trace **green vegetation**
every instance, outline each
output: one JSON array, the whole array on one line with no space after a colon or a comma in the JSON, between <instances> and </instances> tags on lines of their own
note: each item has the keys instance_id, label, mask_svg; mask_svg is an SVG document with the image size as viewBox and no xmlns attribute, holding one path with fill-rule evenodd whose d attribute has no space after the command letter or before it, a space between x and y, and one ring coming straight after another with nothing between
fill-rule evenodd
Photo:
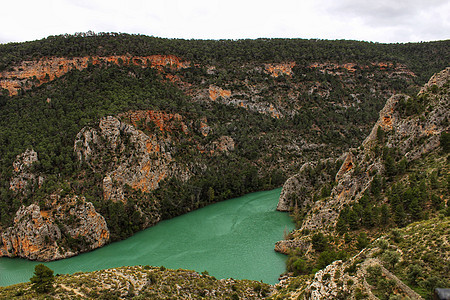
<instances>
[{"instance_id":1,"label":"green vegetation","mask_svg":"<svg viewBox=\"0 0 450 300\"><path fill-rule=\"evenodd\" d=\"M337 156L349 147L356 147L369 132L387 98L397 92L414 94L430 75L446 66L450 46L449 41L427 43L387 45L352 41L332 41L289 39L267 39L228 41L162 39L137 35L89 32L85 34L53 36L38 41L0 45L0 71L9 71L22 62L47 57L66 57L174 55L191 64L179 70L163 67L157 69L112 64L92 65L83 70L73 70L55 80L10 97L5 90L0 96L0 230L10 226L19 207L33 203L50 208L49 194L85 197L106 220L112 241L125 238L153 223L155 214L167 219L210 204L254 191L278 187L306 161ZM396 150L383 147L388 134L380 128L377 134L379 145L373 152L381 155L387 178L377 177L364 197L341 212L337 227L340 237L314 235L314 254L307 258L300 252L293 253L287 268L299 273L309 273L338 258L345 258L344 251L351 253L366 246L374 236L370 232L366 236L359 231L382 229L392 225L400 226L435 215L444 206L440 196L449 189L448 178L436 167L423 175L419 172L420 166L409 165ZM97 128L100 117L136 110L149 110L180 114L191 129L189 133L171 132L172 145L168 151L174 160L193 174L189 179L167 178L160 182L157 190L144 193L129 186L125 187L126 202L104 201L103 196L103 178L118 156L110 152L90 166L80 163L74 153L74 141L77 133L85 127ZM317 190L307 191L313 201L322 201L331 195L339 165L330 161L308 170L311 184L317 186ZM31 148L38 153L38 160L27 171L44 179L43 183L33 179L23 192L14 192L9 188L16 156ZM429 110L428 95L410 98L399 104L402 115L409 116ZM235 149L226 153L201 151L223 136L230 136L234 141ZM64 238L59 244L75 251L82 250L86 242L81 238L71 238L63 224L58 224ZM272 76L266 69L269 64L294 62L291 75ZM229 98L210 101L207 94L210 85L232 91ZM139 123L137 128L149 134L162 135L156 125ZM308 208L295 207L292 213L299 227ZM444 153L448 153L448 134L443 132L440 139ZM200 130L200 120L206 120L210 130L206 137ZM281 118L271 117L272 110L280 113ZM71 224L77 221L69 217L66 221ZM392 183L401 177L405 179L397 184Z\"/></svg>"},{"instance_id":2,"label":"green vegetation","mask_svg":"<svg viewBox=\"0 0 450 300\"><path fill-rule=\"evenodd\" d=\"M350 206L345 207L340 213L339 219L337 223L336 230L341 234L345 234L348 230L353 231L361 229L371 230L375 228L382 231L386 228L393 226L397 226L402 227L412 222L427 219L431 216L435 215L445 207L443 199L448 192L447 187L449 167L448 161L437 153L433 152L425 157L421 161L416 161L402 171L395 174L396 178L395 182L387 182L377 175L371 183L371 187L360 200ZM382 200L387 199L387 202Z\"/></svg>"},{"instance_id":3,"label":"green vegetation","mask_svg":"<svg viewBox=\"0 0 450 300\"><path fill-rule=\"evenodd\" d=\"M315 234L311 238L312 248L314 249L314 253L310 253L306 256L304 252L299 249L290 251L286 264L286 268L287 272L291 272L295 276L313 274L336 260L341 260L345 261L349 258L349 254L352 248L348 245L344 248L336 244L336 242L332 236L327 236L320 232Z\"/></svg>"},{"instance_id":4,"label":"green vegetation","mask_svg":"<svg viewBox=\"0 0 450 300\"><path fill-rule=\"evenodd\" d=\"M171 40L137 35L107 33L95 34L91 32L85 34L54 36L38 41L0 45L0 70L8 70L23 61L51 57L66 57L122 55L144 56L170 54L192 62L190 67L178 70L163 67L160 71L139 66L91 65L85 70L73 70L60 78L29 91L20 91L19 96L0 95L0 193L0 227L9 227L19 206L34 203L45 204L50 193L74 194L86 197L106 219L113 240L124 238L143 228L145 223L137 208L147 216L159 210L165 218L170 218L205 205L254 191L280 186L288 176L292 175L305 159L316 159L358 144L369 130L386 98L394 89L406 92L417 89L415 81L417 77L403 75L388 80L384 72L394 72L398 64L405 64L420 76L443 67L438 55L426 56L429 51L447 52L448 42L400 45L386 45L347 41L332 41L269 39L230 41ZM103 202L102 180L105 170L93 170L77 161L73 149L74 137L85 126L96 127L100 117L134 110L154 110L181 114L185 123L198 125L200 120L206 118L211 131L206 138L196 130L188 136L176 134L177 146L171 153L175 159L189 166L196 175L185 183L170 177L160 184L160 189L146 194L127 189L127 204ZM265 114L216 102L195 101L192 96L211 85L233 90L231 99L270 104L284 113L285 117L277 119ZM17 155L33 148L38 154L39 162L33 164L29 171L46 179L42 185L29 185L22 194L11 191L9 181L12 175L12 165ZM193 151L197 145L204 146L224 135L230 136L236 144L235 150L225 155L210 156ZM265 63L289 62L295 61L291 76L273 77L263 71ZM317 62L336 64L353 62L365 67L356 67L354 74L338 66L341 76L309 66ZM323 198L329 195L333 184L329 181L315 197ZM176 76L185 84L172 83L166 79L165 75ZM102 158L101 166L106 167L108 161L115 160L113 156ZM373 63L392 62L381 69ZM320 152L309 144L321 145ZM159 202L160 206L149 206L144 204ZM216 67L212 73L207 71L210 66ZM154 130L143 123L143 129ZM418 53L422 53L420 60L416 60ZM127 216L128 222L118 216ZM67 241L75 247L76 241ZM388 56L386 49L392 50Z\"/></svg>"},{"instance_id":5,"label":"green vegetation","mask_svg":"<svg viewBox=\"0 0 450 300\"><path fill-rule=\"evenodd\" d=\"M53 270L42 264L39 264L35 266L34 276L30 278L30 280L32 284L31 288L39 294L51 292L53 289L53 285L54 279Z\"/></svg>"},{"instance_id":6,"label":"green vegetation","mask_svg":"<svg viewBox=\"0 0 450 300\"><path fill-rule=\"evenodd\" d=\"M434 219L413 223L402 229L392 232L389 237L389 243L377 254L388 269L419 294L426 299L432 299L434 289L438 287L447 287L450 283L450 270L447 257L450 250L449 245L444 241L449 235L450 218L441 216ZM382 283L378 282L382 277L372 272L368 279L377 282L376 286L382 286Z\"/></svg>"},{"instance_id":7,"label":"green vegetation","mask_svg":"<svg viewBox=\"0 0 450 300\"><path fill-rule=\"evenodd\" d=\"M258 175L261 168L256 167L254 162L269 151L260 153L253 149L253 146L266 147L259 138L250 133L256 129L274 133L285 127L268 116L218 104L192 103L175 85L163 81L155 70L136 67L121 68L115 65L103 68L91 67L82 71L72 71L63 78L2 103L0 114L0 129L1 179L0 193L2 197L0 221L3 226L9 225L17 209L23 204L44 202L49 193L61 190L65 193L72 193L85 196L105 217L112 232L111 236L113 240L124 238L143 228L143 221L136 213L135 203L143 203L159 198L162 202L161 210L167 219L207 204L242 195L249 192L277 187L284 183L285 177L282 171L271 168ZM180 150L174 152L174 156L177 160L190 162L203 160L212 167L201 177L195 177L186 183L169 180L161 184L161 188L152 195L131 190L127 190L130 200L127 204L102 202L101 172L92 172L89 167L78 164L72 147L76 135L85 125L95 126L100 117L126 111L149 109L181 114L188 123L206 117L214 130L206 139L198 131L181 141ZM31 147L38 153L39 161L33 165L31 172L45 176L45 183L39 188L33 185L22 195L14 193L9 189L9 180L16 155ZM183 152L183 143L188 145L193 138L203 145L225 133L231 133L240 147L225 160L223 156L207 157L198 153ZM209 198L208 192L210 188L214 190L215 198ZM198 201L192 202L193 194ZM231 118L233 123L225 125Z\"/></svg>"},{"instance_id":8,"label":"green vegetation","mask_svg":"<svg viewBox=\"0 0 450 300\"><path fill-rule=\"evenodd\" d=\"M440 139L440 142L444 152L447 153L449 153L450 151L450 133L446 132L442 132Z\"/></svg>"},{"instance_id":9,"label":"green vegetation","mask_svg":"<svg viewBox=\"0 0 450 300\"><path fill-rule=\"evenodd\" d=\"M326 197L306 212L307 224L299 230L288 235L289 242L301 248L291 250L287 263L287 271L306 280L305 274L316 274L312 281L298 285L296 291L289 290L289 284L284 284L273 298L307 298L312 295L325 298L346 293L345 298L365 299L370 292L380 299L397 299L412 298L416 292L426 299L432 299L433 290L438 287L447 287L449 283L449 249L447 241L449 234L449 180L450 166L447 146L448 104L448 85L441 78L436 85L431 85L417 97L394 98L393 108L389 112L385 109L381 115L381 124L361 147L351 150L353 156L345 171L331 197ZM339 213L334 232L322 218L322 226L318 228L314 214L320 209L329 213L331 219L333 210L338 209ZM319 193L323 185L318 182L309 194ZM439 76L448 76L447 72L442 72ZM349 256L338 256L343 252ZM350 191L349 196L344 195L346 191ZM367 274L363 279L360 274ZM327 202L333 204L326 207Z\"/></svg>"},{"instance_id":10,"label":"green vegetation","mask_svg":"<svg viewBox=\"0 0 450 300\"><path fill-rule=\"evenodd\" d=\"M341 299L349 298L351 294L357 299L366 299L369 291L379 299L404 299L410 295L411 289L425 299L433 299L434 288L450 286L450 271L448 261L449 246L446 240L450 233L450 218L440 214L435 218L413 223L401 229L394 229L366 246L362 252L353 252L354 257L336 256L333 260L342 259L344 262L335 262L332 267L327 268L327 273L322 272L322 276L311 277L320 268L324 268L328 263L320 265L321 259L317 260L317 255L310 253L307 259L301 252L289 256L288 263L288 271L297 277L291 277L284 283L280 285L270 299L281 299L292 298L303 299L308 297L312 291L317 289L323 297L331 295L347 295ZM327 236L327 250L321 253L320 257L334 247L331 241L336 240L331 236ZM351 255L351 248L346 248L346 253ZM368 285L363 284L363 280L367 281ZM315 241L322 240L316 237ZM359 234L363 240L363 234ZM359 276L365 274L364 278ZM315 285L310 285L312 281Z\"/></svg>"},{"instance_id":11,"label":"green vegetation","mask_svg":"<svg viewBox=\"0 0 450 300\"><path fill-rule=\"evenodd\" d=\"M284 39L228 40L190 40L158 38L141 35L136 35L112 33L97 33L90 32L73 35L67 35L51 36L42 40L20 43L13 43L0 45L0 72L23 60L31 60L43 57L57 56L61 57L123 55L129 54L138 56L158 54L171 54L179 56L191 61L224 66L228 65L237 66L250 61L257 62L278 62L295 61L301 65L305 62L322 62L333 61L339 63L357 62L369 65L373 62L392 62L406 64L414 72L418 74L422 85L434 73L441 70L448 63L449 51L449 40L425 43L387 44L338 40L340 41L293 39Z\"/></svg>"},{"instance_id":12,"label":"green vegetation","mask_svg":"<svg viewBox=\"0 0 450 300\"><path fill-rule=\"evenodd\" d=\"M173 270L158 267L144 266L136 266L132 267L124 267L113 269L101 270L89 273L76 273L72 275L58 275L54 277L54 288L45 294L40 293L31 288L31 283L24 283L6 287L0 287L0 299L7 299L81 299L189 299L259 299L264 298L274 289L269 285L257 281L228 279L218 280L204 272L200 273L183 269Z\"/></svg>"}]
</instances>

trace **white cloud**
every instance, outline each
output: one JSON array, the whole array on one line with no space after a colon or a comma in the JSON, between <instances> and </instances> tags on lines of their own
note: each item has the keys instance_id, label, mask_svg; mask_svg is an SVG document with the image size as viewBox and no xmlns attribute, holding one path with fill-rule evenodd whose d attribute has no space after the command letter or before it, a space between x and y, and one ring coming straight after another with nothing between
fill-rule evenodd
<instances>
[{"instance_id":1,"label":"white cloud","mask_svg":"<svg viewBox=\"0 0 450 300\"><path fill-rule=\"evenodd\" d=\"M283 0L276 1L218 0L197 0L193 1L179 0L130 0L126 1L112 0L16 0L4 2L0 15L0 42L21 41L38 39L57 34L81 32L92 30L96 32L119 32L136 33L173 38L197 38L228 39L270 37L341 39L352 39L385 42L401 42L446 39L450 38L450 26L448 15L450 15L450 1L446 0Z\"/></svg>"}]
</instances>

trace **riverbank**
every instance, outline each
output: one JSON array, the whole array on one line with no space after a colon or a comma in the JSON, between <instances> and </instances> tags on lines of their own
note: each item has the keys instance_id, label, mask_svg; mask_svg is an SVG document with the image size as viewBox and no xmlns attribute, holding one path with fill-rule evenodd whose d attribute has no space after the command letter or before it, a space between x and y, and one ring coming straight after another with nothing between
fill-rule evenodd
<instances>
[{"instance_id":1,"label":"riverbank","mask_svg":"<svg viewBox=\"0 0 450 300\"><path fill-rule=\"evenodd\" d=\"M113 243L102 248L67 259L44 263L58 274L72 274L76 272L86 272L123 266L142 265L163 266L174 269L182 268L201 272L206 270L212 275L218 278L227 278L252 279L272 284L278 282L279 275L285 271L285 256L274 251L274 244L283 238L284 229L291 230L294 226L288 214L275 211L281 189L253 193L211 205L184 215L164 221L125 240ZM40 263L21 259L0 258L0 287L27 281L32 275L35 265Z\"/></svg>"}]
</instances>

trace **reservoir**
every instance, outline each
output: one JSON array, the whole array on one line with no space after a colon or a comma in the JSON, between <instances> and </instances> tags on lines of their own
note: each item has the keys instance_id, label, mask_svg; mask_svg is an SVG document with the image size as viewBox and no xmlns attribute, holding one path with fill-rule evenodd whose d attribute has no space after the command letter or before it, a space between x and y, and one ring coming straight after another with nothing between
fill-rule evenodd
<instances>
[{"instance_id":1,"label":"reservoir","mask_svg":"<svg viewBox=\"0 0 450 300\"><path fill-rule=\"evenodd\" d=\"M272 284L276 283L279 275L285 271L285 256L274 251L274 244L283 238L283 232L292 230L294 226L288 214L275 211L281 189L253 193L237 198L214 204L178 217L160 222L155 226L138 233L128 239L110 244L102 248L67 259L45 263L56 274L70 274L81 271L83 272L122 266L144 265L161 266L173 269L189 269L199 272L208 271L210 275L220 278L250 279ZM35 265L41 263L22 259L0 258L0 286L4 286L27 281L33 274Z\"/></svg>"}]
</instances>

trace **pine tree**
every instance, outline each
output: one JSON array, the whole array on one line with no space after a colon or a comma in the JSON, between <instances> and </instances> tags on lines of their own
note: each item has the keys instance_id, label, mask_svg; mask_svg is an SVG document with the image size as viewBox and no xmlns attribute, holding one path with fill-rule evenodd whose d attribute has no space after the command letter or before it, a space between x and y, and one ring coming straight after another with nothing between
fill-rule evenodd
<instances>
[{"instance_id":1,"label":"pine tree","mask_svg":"<svg viewBox=\"0 0 450 300\"><path fill-rule=\"evenodd\" d=\"M49 292L53 289L54 275L53 276L54 271L42 264L39 264L35 266L34 276L30 278L31 284L32 282L32 288L38 293L45 293Z\"/></svg>"},{"instance_id":2,"label":"pine tree","mask_svg":"<svg viewBox=\"0 0 450 300\"><path fill-rule=\"evenodd\" d=\"M386 226L389 222L390 215L389 208L387 204L383 204L381 207L381 224L382 226Z\"/></svg>"}]
</instances>

